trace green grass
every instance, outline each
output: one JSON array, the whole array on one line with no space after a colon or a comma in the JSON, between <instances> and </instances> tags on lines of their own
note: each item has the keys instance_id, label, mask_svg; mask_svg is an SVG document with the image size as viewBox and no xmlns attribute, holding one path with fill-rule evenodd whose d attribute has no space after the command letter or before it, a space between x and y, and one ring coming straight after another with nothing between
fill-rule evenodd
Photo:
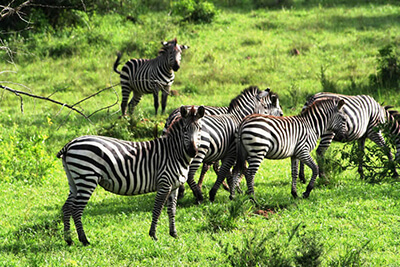
<instances>
[{"instance_id":1,"label":"green grass","mask_svg":"<svg viewBox=\"0 0 400 267\"><path fill-rule=\"evenodd\" d=\"M256 261L262 266L272 266L273 262L300 266L301 256L306 254L305 242L316 249L321 243L322 251L319 259L323 266L344 266L353 263L370 266L397 266L400 243L400 184L387 182L373 185L361 181L354 169L330 177L330 183L318 182L309 199L292 199L290 192L290 160L264 161L255 179L255 189L258 206L239 196L233 203L229 201L227 192L220 189L213 204L207 200L196 206L188 185L185 198L178 202L176 224L179 239L169 237L168 216L163 210L156 233L160 241L154 242L148 235L155 194L131 197L122 197L108 193L99 187L92 196L82 218L91 246L83 247L79 242L73 225L74 246L69 247L64 243L61 210L69 190L61 162L54 156L63 145L75 137L87 134L105 134L127 139L147 140L152 138L156 124L159 134L168 114L154 116L152 95L144 96L131 119L119 119L119 104L92 116L92 124L79 115L57 105L24 97L24 114L20 110L19 98L8 92L1 92L0 104L0 266L206 266L230 266L248 254L248 263ZM0 84L46 97L57 91L51 98L71 104L119 81L112 68L118 50L123 52L123 61L136 57L154 57L161 41L177 37L179 43L191 46L183 53L181 68L177 73L172 89L180 94L168 99L167 113L181 105L198 104L225 106L247 86L256 85L263 89L267 87L278 93L286 116L299 113L307 95L326 90L349 94L369 94L379 102L400 107L400 91L396 88L370 87L369 76L376 73L378 50L391 43L400 44L400 7L393 2L369 1L332 1L294 1L294 8L252 10L226 7L235 1L221 1L219 13L212 24L179 23L164 10L140 15L138 23L134 24L118 13L91 16L87 24L36 34L24 39L16 37L7 42L15 53L12 64L4 51L0 49ZM117 99L113 91L109 90L78 105L87 115L102 107L113 104ZM216 175L211 171L206 176L203 192L207 196ZM298 184L298 192L305 192L305 185ZM296 48L301 53L296 56L290 52ZM116 85L115 89L120 100L120 88ZM265 211L266 216L256 214L260 210ZM322 72L325 76L325 83L321 83ZM255 249L265 245L265 251ZM22 84L28 88L4 81Z\"/></svg>"}]
</instances>

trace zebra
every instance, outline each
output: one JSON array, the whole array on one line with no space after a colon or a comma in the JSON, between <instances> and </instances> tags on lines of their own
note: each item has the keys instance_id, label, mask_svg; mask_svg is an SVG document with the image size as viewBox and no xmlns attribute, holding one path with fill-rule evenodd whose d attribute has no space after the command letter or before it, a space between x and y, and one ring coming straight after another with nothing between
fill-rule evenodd
<instances>
[{"instance_id":1,"label":"zebra","mask_svg":"<svg viewBox=\"0 0 400 267\"><path fill-rule=\"evenodd\" d=\"M202 163L211 164L220 160L231 160L230 155L234 154L234 147L235 133L239 124L244 117L250 114L256 113L277 114L283 114L278 101L272 103L271 98L273 95L277 100L277 95L271 92L269 88L263 91L259 90L257 86L250 86L244 90L235 98L231 101L226 114L216 115L205 115L202 122L201 142L199 148L199 152L193 160L190 166L187 181L198 203L203 202L203 196L201 191L194 179L195 173ZM229 169L226 170L222 169L218 172L225 177L229 174Z\"/></svg>"},{"instance_id":2,"label":"zebra","mask_svg":"<svg viewBox=\"0 0 400 267\"><path fill-rule=\"evenodd\" d=\"M317 156L322 158L324 153L329 147L332 141L348 142L357 140L359 149L364 154L366 137L370 139L378 145L382 147L386 145L383 137L381 131L376 129L376 127L388 121L392 124L391 133L395 138L397 154L396 152L396 159L399 158L400 152L400 129L399 124L392 114L393 112L389 110L391 106L382 107L377 101L370 96L366 95L359 95L353 96L323 92L311 96L305 104L303 110L314 102L322 98L343 99L347 102L344 111L348 116L348 131L346 140L339 138L332 132L323 133L321 139L320 143L317 149ZM362 156L360 156L359 161L358 172L361 178L364 178L362 162ZM305 183L304 174L304 165L300 163L300 170L299 177L301 181ZM324 176L322 162L320 162L319 170L320 176ZM392 155L389 150L388 156L389 160L393 161ZM397 172L395 171L393 176L398 176Z\"/></svg>"},{"instance_id":3,"label":"zebra","mask_svg":"<svg viewBox=\"0 0 400 267\"><path fill-rule=\"evenodd\" d=\"M248 194L254 196L254 177L263 159L283 159L291 156L292 187L290 192L294 198L297 198L296 182L298 173L298 160L304 163L312 169L312 177L302 197L307 198L314 186L314 183L318 173L318 167L310 156L310 152L316 145L316 143L322 134L328 131L335 131L338 136L344 135L347 131L347 115L343 112L344 100L324 98L315 102L296 116L279 117L256 114L246 117L239 126L236 138L236 147L237 161L234 170L233 180L230 184L231 192L231 200L234 196L238 176L245 168L245 161L247 160L249 165L245 173L245 176L248 188Z\"/></svg>"},{"instance_id":4,"label":"zebra","mask_svg":"<svg viewBox=\"0 0 400 267\"><path fill-rule=\"evenodd\" d=\"M96 136L84 136L76 138L67 144L58 152L57 157L62 159L64 169L68 178L70 191L67 200L63 206L64 238L69 246L73 243L70 234L70 217L72 216L75 224L79 239L85 246L89 244L82 225L81 218L84 209L98 184L109 192L121 195L137 195L156 191L156 195L149 234L153 239L157 240L156 233L157 222L165 202L167 202L169 221L170 235L176 237L175 219L177 195L177 188L186 181L190 162L197 153L201 129L201 119L204 115L204 107L199 107L196 112L193 108L189 111L182 106L181 111L182 116L170 126L167 135L150 141L142 142L131 142L108 137Z\"/></svg>"},{"instance_id":5,"label":"zebra","mask_svg":"<svg viewBox=\"0 0 400 267\"><path fill-rule=\"evenodd\" d=\"M179 45L176 38L167 42L162 42L163 47L159 50L157 58L151 59L132 59L126 62L121 71L120 72L117 68L120 63L121 53L119 53L113 67L114 71L120 75L120 80L122 91L122 98L121 107L122 115L126 116L127 102L132 91L133 95L128 105L130 115L132 113L144 94L153 94L155 113L157 115L159 104L159 91L162 90L162 102L161 100L162 111L164 114L167 103L167 98L169 94L171 86L174 81L175 76L174 71L178 71L180 67L182 50L188 49L190 47L186 45Z\"/></svg>"}]
</instances>

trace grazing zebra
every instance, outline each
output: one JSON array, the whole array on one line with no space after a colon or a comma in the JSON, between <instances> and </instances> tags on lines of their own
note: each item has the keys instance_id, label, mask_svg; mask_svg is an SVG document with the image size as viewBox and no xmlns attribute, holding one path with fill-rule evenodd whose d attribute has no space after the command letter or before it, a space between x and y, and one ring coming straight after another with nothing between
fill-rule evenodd
<instances>
[{"instance_id":1,"label":"grazing zebra","mask_svg":"<svg viewBox=\"0 0 400 267\"><path fill-rule=\"evenodd\" d=\"M201 143L199 147L199 152L193 160L190 166L188 177L188 183L193 192L197 202L199 203L204 199L201 191L194 179L194 175L201 164L211 164L220 160L224 161L227 160L231 161L235 151L234 141L237 128L243 118L248 115L256 113L275 114L280 115L282 112L278 101L271 102L272 97L277 99L276 95L271 93L269 88L264 91L259 90L258 87L253 86L241 91L243 92L231 101L228 109L227 114L215 115L205 115L202 121ZM230 169L220 169L218 174L224 177L228 176Z\"/></svg>"},{"instance_id":2,"label":"grazing zebra","mask_svg":"<svg viewBox=\"0 0 400 267\"><path fill-rule=\"evenodd\" d=\"M348 131L346 139L339 138L332 132L323 133L321 139L320 143L317 149L317 155L322 157L324 152L328 149L332 141L348 142L356 140L358 141L359 150L363 153L364 151L366 138L370 139L378 145L382 147L386 145L383 137L381 131L376 129L377 126L388 121L392 123L391 133L395 136L399 136L395 140L397 149L396 158L398 158L400 153L400 128L398 123L392 115L390 110L386 110L392 107L383 107L371 97L366 95L362 95L350 96L338 94L322 92L311 96L302 109L306 108L314 102L322 98L341 99L345 100L346 104L343 110L348 116ZM362 163L362 156L359 160L358 172L362 178L364 177ZM304 183L304 165L300 163L300 172L299 177ZM324 176L323 167L324 166L319 165L320 176ZM388 157L390 161L394 160L389 150ZM396 171L394 176L397 176Z\"/></svg>"},{"instance_id":3,"label":"grazing zebra","mask_svg":"<svg viewBox=\"0 0 400 267\"><path fill-rule=\"evenodd\" d=\"M162 113L164 113L166 107L167 101L171 86L174 81L174 71L178 71L180 67L182 50L190 48L185 45L178 45L176 38L168 42L162 42L163 47L160 50L157 57L153 59L132 59L125 63L120 72L117 68L122 54L119 53L114 64L114 71L120 74L122 93L122 101L121 106L122 116L126 115L127 104L131 92L133 92L133 96L129 104L129 113L132 114L134 109L141 99L144 94L153 94L155 113L157 115L159 104L159 100L158 95L161 88L162 94L162 99L161 103L162 107Z\"/></svg>"},{"instance_id":4,"label":"grazing zebra","mask_svg":"<svg viewBox=\"0 0 400 267\"><path fill-rule=\"evenodd\" d=\"M334 130L338 136L346 134L347 128L346 122L347 116L342 110L345 100L329 99L330 98L316 101L306 109L303 110L300 115L295 116L281 117L267 116L258 114L249 116L244 119L239 127L236 139L237 159L236 167L234 169L234 175L231 188L231 198L233 198L239 172L243 172L245 168L245 161L247 160L249 164L245 174L249 194L254 195L254 177L263 159L283 159L291 156L292 185L291 192L293 197L297 197L296 181L298 173L298 160L304 163L312 169L312 177L302 197L307 198L314 186L315 180L318 174L318 167L310 156L310 152L314 149L317 141L323 133Z\"/></svg>"},{"instance_id":5,"label":"grazing zebra","mask_svg":"<svg viewBox=\"0 0 400 267\"><path fill-rule=\"evenodd\" d=\"M157 192L154 205L152 222L149 235L156 240L156 228L158 219L165 202L167 201L170 230L170 235L176 237L175 221L177 188L182 184L186 182L189 165L198 150L198 144L200 139L201 119L204 115L204 108L200 106L196 112L193 108L189 112L182 106L181 111L182 117L171 125L166 136L145 142L130 142L107 137L95 136L83 136L70 141L56 156L62 159L64 169L67 175L70 189L69 195L63 207L64 237L69 246L73 243L70 234L70 217L73 217L79 238L83 245L89 245L81 220L82 213L98 183L106 190L119 195L135 195L153 192Z\"/></svg>"}]
</instances>

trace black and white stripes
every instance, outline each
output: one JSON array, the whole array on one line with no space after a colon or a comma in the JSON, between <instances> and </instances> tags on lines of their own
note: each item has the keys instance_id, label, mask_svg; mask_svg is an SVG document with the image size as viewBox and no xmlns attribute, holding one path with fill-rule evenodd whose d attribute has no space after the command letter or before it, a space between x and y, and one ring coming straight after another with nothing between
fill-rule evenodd
<instances>
[{"instance_id":1,"label":"black and white stripes","mask_svg":"<svg viewBox=\"0 0 400 267\"><path fill-rule=\"evenodd\" d=\"M153 59L132 59L125 63L120 72L117 68L122 54L119 54L114 65L114 71L120 74L122 93L122 100L121 105L122 115L125 115L130 94L133 92L133 96L129 103L129 113L132 114L134 109L141 99L144 94L153 94L154 102L155 114L157 114L159 103L158 95L160 90L162 91L162 113L164 113L170 88L175 79L174 71L178 71L180 67L182 50L189 48L187 45L179 45L176 38L168 42L162 42L163 47L161 48L157 57Z\"/></svg>"},{"instance_id":2,"label":"black and white stripes","mask_svg":"<svg viewBox=\"0 0 400 267\"><path fill-rule=\"evenodd\" d=\"M338 138L333 131L322 134L320 143L317 150L317 155L322 156L324 152L328 149L333 139L334 140L344 142L349 142L357 139L360 151L363 152L364 150L366 138L369 138L379 146L385 146L385 141L380 130L379 131L376 127L388 121L391 122L391 127L390 132L394 137L395 143L397 149L396 158L399 157L400 151L400 135L399 137L400 128L396 119L392 116L390 111L383 107L371 97L366 95L360 95L352 96L330 93L322 92L311 96L303 107L305 109L316 101L322 98L327 98L339 100L342 99L347 103L343 109L344 113L349 117L347 122L348 128L347 138ZM362 156L362 152L359 162L358 171L361 177L363 177ZM300 179L304 179L304 167L301 163L300 168ZM324 175L322 166L320 166L320 175ZM391 152L388 155L389 160L393 160Z\"/></svg>"},{"instance_id":3,"label":"black and white stripes","mask_svg":"<svg viewBox=\"0 0 400 267\"><path fill-rule=\"evenodd\" d=\"M182 117L174 122L169 128L165 136L151 141L143 142L130 142L102 136L83 136L70 141L56 156L62 158L64 169L68 178L70 190L69 195L63 207L65 240L68 244L72 243L70 232L70 217L73 217L80 241L85 245L89 244L84 231L81 220L82 213L93 192L98 185L113 193L121 195L137 195L157 191L153 212L153 218L149 234L155 239L157 222L164 204L167 201L170 224L170 235L176 236L175 223L174 219L176 210L176 193L178 186L186 182L189 165L198 150L201 124L200 119L204 114L204 108L200 107L196 112L193 108L189 112L183 106L181 110Z\"/></svg>"},{"instance_id":4,"label":"black and white stripes","mask_svg":"<svg viewBox=\"0 0 400 267\"><path fill-rule=\"evenodd\" d=\"M291 192L294 197L297 197L296 182L298 171L298 162L299 160L310 167L313 171L312 176L303 197L308 197L313 188L315 179L318 173L318 167L310 156L310 151L316 146L316 142L323 133L334 130L337 134L345 134L347 130L346 123L346 117L341 108L346 104L344 100L321 99L316 101L299 115L295 116L283 117L268 116L257 114L246 117L239 127L236 141L237 147L237 162L231 188L231 197L235 196L234 195L238 174L245 169L245 161L247 160L249 164L248 168L245 173L249 194L254 194L254 177L263 159L280 159L291 157L292 164L292 188Z\"/></svg>"}]
</instances>

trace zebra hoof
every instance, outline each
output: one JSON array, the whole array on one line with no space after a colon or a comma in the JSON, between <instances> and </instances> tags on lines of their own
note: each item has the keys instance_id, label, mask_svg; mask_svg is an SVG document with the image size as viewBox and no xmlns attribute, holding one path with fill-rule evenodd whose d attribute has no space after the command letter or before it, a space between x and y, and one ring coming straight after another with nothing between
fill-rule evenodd
<instances>
[{"instance_id":1,"label":"zebra hoof","mask_svg":"<svg viewBox=\"0 0 400 267\"><path fill-rule=\"evenodd\" d=\"M170 231L170 235L174 238L177 238L178 236L176 231L172 231L171 233Z\"/></svg>"},{"instance_id":2,"label":"zebra hoof","mask_svg":"<svg viewBox=\"0 0 400 267\"><path fill-rule=\"evenodd\" d=\"M295 197L295 199L298 198L298 195L296 191L292 191L291 193L294 199Z\"/></svg>"},{"instance_id":3,"label":"zebra hoof","mask_svg":"<svg viewBox=\"0 0 400 267\"><path fill-rule=\"evenodd\" d=\"M303 193L303 198L308 198L310 194L310 193L306 191L306 192Z\"/></svg>"},{"instance_id":4,"label":"zebra hoof","mask_svg":"<svg viewBox=\"0 0 400 267\"><path fill-rule=\"evenodd\" d=\"M68 239L70 240L65 240L68 246L70 246L74 244L75 243L71 240L73 239Z\"/></svg>"},{"instance_id":5,"label":"zebra hoof","mask_svg":"<svg viewBox=\"0 0 400 267\"><path fill-rule=\"evenodd\" d=\"M211 189L209 193L209 198L211 202L214 202L216 193L216 190L215 189Z\"/></svg>"}]
</instances>

